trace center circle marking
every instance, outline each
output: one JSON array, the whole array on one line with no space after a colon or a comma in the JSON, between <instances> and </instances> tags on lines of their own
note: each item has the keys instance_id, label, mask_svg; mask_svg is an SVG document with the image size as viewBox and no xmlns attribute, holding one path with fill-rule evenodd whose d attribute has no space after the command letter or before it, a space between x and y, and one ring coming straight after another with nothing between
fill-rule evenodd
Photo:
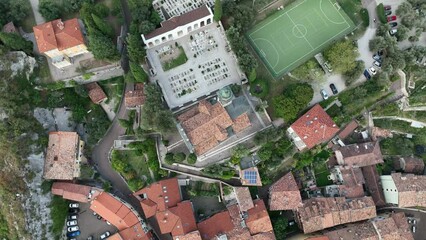
<instances>
[{"instance_id":1,"label":"center circle marking","mask_svg":"<svg viewBox=\"0 0 426 240\"><path fill-rule=\"evenodd\" d=\"M306 36L307 32L307 30L305 26L301 24L297 24L293 27L292 31L293 35L298 38L304 38Z\"/></svg>"}]
</instances>

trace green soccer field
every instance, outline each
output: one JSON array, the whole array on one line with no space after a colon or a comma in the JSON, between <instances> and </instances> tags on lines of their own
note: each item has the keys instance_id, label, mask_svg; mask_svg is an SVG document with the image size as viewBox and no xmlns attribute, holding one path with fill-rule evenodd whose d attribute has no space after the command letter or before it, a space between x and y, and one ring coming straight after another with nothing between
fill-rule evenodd
<instances>
[{"instance_id":1,"label":"green soccer field","mask_svg":"<svg viewBox=\"0 0 426 240\"><path fill-rule=\"evenodd\" d=\"M279 11L257 25L247 33L249 41L265 64L275 77L279 76L295 68L306 61L334 41L351 32L355 27L353 23L335 0L303 0L294 3Z\"/></svg>"}]
</instances>

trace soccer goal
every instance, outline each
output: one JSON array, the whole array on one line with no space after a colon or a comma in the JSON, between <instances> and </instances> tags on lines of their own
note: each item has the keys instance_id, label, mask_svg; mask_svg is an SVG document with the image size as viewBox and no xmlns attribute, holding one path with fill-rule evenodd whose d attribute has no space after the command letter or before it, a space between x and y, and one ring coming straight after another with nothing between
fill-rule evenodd
<instances>
[{"instance_id":1,"label":"soccer goal","mask_svg":"<svg viewBox=\"0 0 426 240\"><path fill-rule=\"evenodd\" d=\"M336 10L340 10L341 7L340 6L337 2L333 4Z\"/></svg>"}]
</instances>

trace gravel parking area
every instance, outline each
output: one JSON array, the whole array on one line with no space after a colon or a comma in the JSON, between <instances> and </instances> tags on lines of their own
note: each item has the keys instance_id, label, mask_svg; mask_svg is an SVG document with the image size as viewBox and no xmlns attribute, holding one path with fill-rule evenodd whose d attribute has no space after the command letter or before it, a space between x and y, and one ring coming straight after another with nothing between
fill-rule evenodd
<instances>
[{"instance_id":1,"label":"gravel parking area","mask_svg":"<svg viewBox=\"0 0 426 240\"><path fill-rule=\"evenodd\" d=\"M90 236L92 236L94 240L95 239L99 239L100 235L109 230L112 234L118 231L114 226L110 225L109 225L103 220L98 220L96 216L93 215L93 211L91 210L90 209L90 204L86 203L87 204L80 203L80 212L79 212L77 221L81 232L81 233L82 234L75 239L81 240L85 240Z\"/></svg>"}]
</instances>

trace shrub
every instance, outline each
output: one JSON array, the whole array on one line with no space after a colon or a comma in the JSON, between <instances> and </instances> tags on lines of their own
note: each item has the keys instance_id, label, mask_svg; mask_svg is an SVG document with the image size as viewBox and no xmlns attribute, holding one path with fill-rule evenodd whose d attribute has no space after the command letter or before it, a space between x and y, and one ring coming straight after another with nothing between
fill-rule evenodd
<instances>
[{"instance_id":1,"label":"shrub","mask_svg":"<svg viewBox=\"0 0 426 240\"><path fill-rule=\"evenodd\" d=\"M191 153L188 155L187 162L190 164L195 164L197 160L197 156L193 153Z\"/></svg>"},{"instance_id":2,"label":"shrub","mask_svg":"<svg viewBox=\"0 0 426 240\"><path fill-rule=\"evenodd\" d=\"M381 4L377 5L376 10L379 20L381 23L385 24L387 23L387 19L386 19L384 7L383 3L379 3Z\"/></svg>"},{"instance_id":3,"label":"shrub","mask_svg":"<svg viewBox=\"0 0 426 240\"><path fill-rule=\"evenodd\" d=\"M367 9L363 8L360 10L360 14L363 24L364 27L368 27L369 25L369 15Z\"/></svg>"},{"instance_id":4,"label":"shrub","mask_svg":"<svg viewBox=\"0 0 426 240\"><path fill-rule=\"evenodd\" d=\"M174 154L172 153L167 153L165 157L165 162L170 165L172 165L174 162Z\"/></svg>"},{"instance_id":5,"label":"shrub","mask_svg":"<svg viewBox=\"0 0 426 240\"><path fill-rule=\"evenodd\" d=\"M179 163L183 162L186 158L186 157L185 153L181 152L180 153L176 153L173 158L174 161Z\"/></svg>"}]
</instances>

